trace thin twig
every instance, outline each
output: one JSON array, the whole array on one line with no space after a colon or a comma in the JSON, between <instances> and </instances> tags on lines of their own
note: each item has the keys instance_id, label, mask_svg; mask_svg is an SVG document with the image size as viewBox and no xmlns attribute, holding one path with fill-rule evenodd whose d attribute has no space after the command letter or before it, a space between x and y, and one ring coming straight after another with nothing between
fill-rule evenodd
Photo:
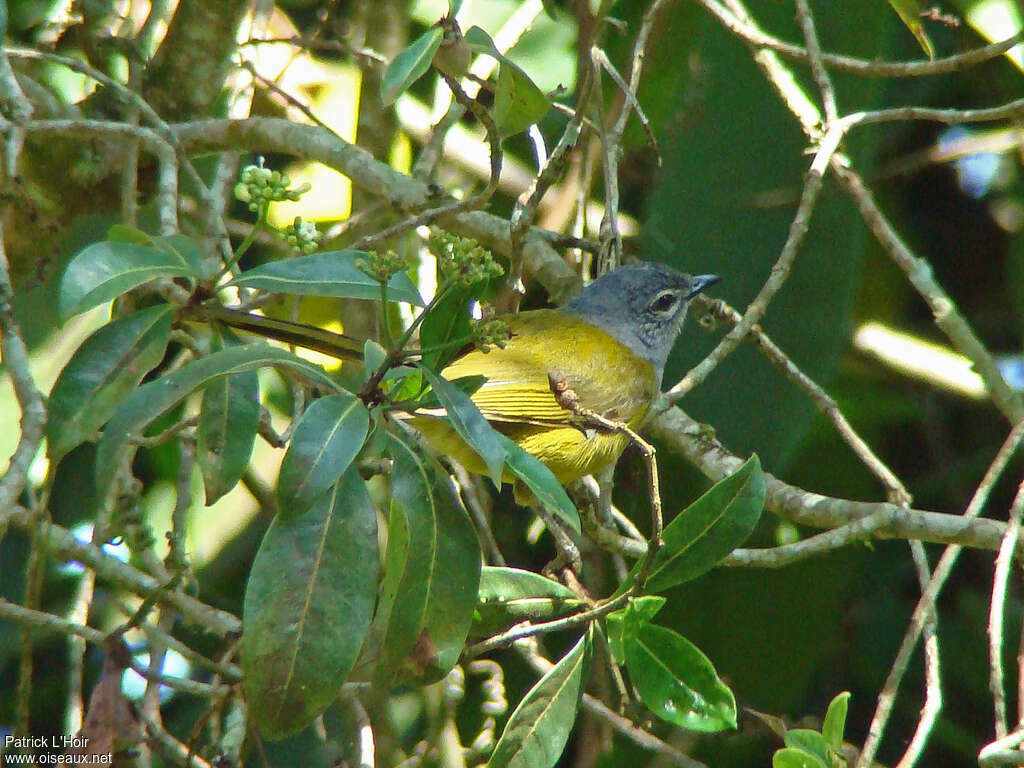
<instances>
[{"instance_id":1,"label":"thin twig","mask_svg":"<svg viewBox=\"0 0 1024 768\"><path fill-rule=\"evenodd\" d=\"M811 71L821 96L827 126L835 122L839 117L835 93L830 76L825 68L812 14L807 0L795 0L796 14L804 39Z\"/></svg>"},{"instance_id":2,"label":"thin twig","mask_svg":"<svg viewBox=\"0 0 1024 768\"><path fill-rule=\"evenodd\" d=\"M1000 56L1024 41L1024 29L1007 39L956 55L929 60L900 62L875 61L840 55L823 53L822 60L827 66L866 77L914 77L944 74L962 71ZM766 33L755 25L739 18L715 0L697 0L700 4L720 22L723 27L752 46L767 48L787 58L807 62L810 56L806 49L780 40Z\"/></svg>"},{"instance_id":3,"label":"thin twig","mask_svg":"<svg viewBox=\"0 0 1024 768\"><path fill-rule=\"evenodd\" d=\"M988 625L990 674L989 685L993 698L995 733L997 740L1005 737L1009 731L1007 716L1003 665L1002 661L1006 595L1011 565L1020 534L1022 516L1024 516L1024 481L1022 481L1010 508L1008 525L996 558L992 590Z\"/></svg>"},{"instance_id":4,"label":"thin twig","mask_svg":"<svg viewBox=\"0 0 1024 768\"><path fill-rule=\"evenodd\" d=\"M674 404L705 379L724 358L734 350L753 327L764 316L770 302L786 282L800 246L807 232L813 210L822 186L823 176L846 130L845 123L837 121L829 129L820 143L814 159L806 175L799 205L790 226L787 239L777 260L758 294L749 305L740 320L708 355L667 392L665 404Z\"/></svg>"},{"instance_id":5,"label":"thin twig","mask_svg":"<svg viewBox=\"0 0 1024 768\"><path fill-rule=\"evenodd\" d=\"M767 335L757 324L751 327L750 338L776 368L797 385L812 401L821 413L829 419L836 431L857 457L886 488L890 501L897 505L911 502L911 496L905 486L871 449L850 424L833 398L797 366ZM696 302L697 308L709 312L716 318L735 326L741 318L738 312L722 300L697 295Z\"/></svg>"},{"instance_id":6,"label":"thin twig","mask_svg":"<svg viewBox=\"0 0 1024 768\"><path fill-rule=\"evenodd\" d=\"M969 358L991 394L994 403L1012 425L1024 418L1024 398L1009 387L998 368L993 357L957 308L953 300L936 281L930 264L924 259L915 255L904 242L880 209L858 173L840 163L833 162L833 168L841 184L854 201L872 232L932 311L936 326L946 334L958 352Z\"/></svg>"},{"instance_id":7,"label":"thin twig","mask_svg":"<svg viewBox=\"0 0 1024 768\"><path fill-rule=\"evenodd\" d=\"M855 768L868 768L872 764L893 707L897 691L921 632L929 617L934 611L935 602L962 549L957 543L946 548L933 571L931 579L914 610L904 637L879 696L866 739L858 758ZM1024 434L1024 420L1012 429L991 463L970 501L962 517L966 520L976 517L980 514L996 481L1017 449Z\"/></svg>"},{"instance_id":8,"label":"thin twig","mask_svg":"<svg viewBox=\"0 0 1024 768\"><path fill-rule=\"evenodd\" d=\"M937 613L933 611L926 619L923 630L924 638L923 644L925 655L925 701L913 737L895 768L912 768L923 752L942 707L940 660L937 631ZM931 577L924 548L920 541L909 542L922 591L926 589Z\"/></svg>"}]
</instances>

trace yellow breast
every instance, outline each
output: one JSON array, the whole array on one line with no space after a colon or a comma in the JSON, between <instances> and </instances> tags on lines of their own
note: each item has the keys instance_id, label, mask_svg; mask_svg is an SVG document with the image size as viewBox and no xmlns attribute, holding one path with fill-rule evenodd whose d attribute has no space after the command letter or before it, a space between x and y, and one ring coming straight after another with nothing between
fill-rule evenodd
<instances>
[{"instance_id":1,"label":"yellow breast","mask_svg":"<svg viewBox=\"0 0 1024 768\"><path fill-rule=\"evenodd\" d=\"M488 352L472 351L450 364L442 373L448 379L482 375L487 379L471 398L491 424L549 467L557 479L564 484L613 464L629 442L625 435L575 425L579 420L559 405L550 389L549 376L564 380L580 399L581 404L607 418L635 426L642 420L657 393L658 384L653 367L604 331L556 310L535 310L507 319L512 335L506 347ZM451 456L473 472L486 473L481 461L441 417L419 416L411 420L437 451Z\"/></svg>"}]
</instances>

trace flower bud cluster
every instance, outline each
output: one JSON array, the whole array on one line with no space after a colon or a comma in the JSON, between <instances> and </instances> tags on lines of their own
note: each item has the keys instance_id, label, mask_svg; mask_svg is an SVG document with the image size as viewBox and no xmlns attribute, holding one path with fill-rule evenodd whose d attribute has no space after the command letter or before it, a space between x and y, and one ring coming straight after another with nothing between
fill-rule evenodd
<instances>
[{"instance_id":1,"label":"flower bud cluster","mask_svg":"<svg viewBox=\"0 0 1024 768\"><path fill-rule=\"evenodd\" d=\"M298 215L292 224L287 225L280 234L290 246L304 254L314 253L318 247L318 242L322 235L317 229L314 223L302 220Z\"/></svg>"},{"instance_id":2,"label":"flower bud cluster","mask_svg":"<svg viewBox=\"0 0 1024 768\"><path fill-rule=\"evenodd\" d=\"M491 252L479 245L475 239L462 237L442 231L433 231L430 236L430 243L439 255L439 266L443 278L453 284L467 286L480 281L497 277L505 273L503 269L495 260Z\"/></svg>"},{"instance_id":3,"label":"flower bud cluster","mask_svg":"<svg viewBox=\"0 0 1024 768\"><path fill-rule=\"evenodd\" d=\"M366 259L357 259L355 263L360 270L382 283L386 283L396 274L408 268L409 264L404 256L399 256L393 249L383 253L372 251L368 252Z\"/></svg>"},{"instance_id":4,"label":"flower bud cluster","mask_svg":"<svg viewBox=\"0 0 1024 768\"><path fill-rule=\"evenodd\" d=\"M312 187L309 183L304 183L294 189L287 189L292 182L288 175L277 171L273 171L263 166L262 157L259 164L246 166L241 173L241 181L235 185L233 192L237 199L247 204L250 210L255 211L271 201L296 201Z\"/></svg>"},{"instance_id":5,"label":"flower bud cluster","mask_svg":"<svg viewBox=\"0 0 1024 768\"><path fill-rule=\"evenodd\" d=\"M474 345L483 353L488 353L494 345L504 350L511 335L510 329L504 320L493 318L485 318L474 324L472 329Z\"/></svg>"}]
</instances>

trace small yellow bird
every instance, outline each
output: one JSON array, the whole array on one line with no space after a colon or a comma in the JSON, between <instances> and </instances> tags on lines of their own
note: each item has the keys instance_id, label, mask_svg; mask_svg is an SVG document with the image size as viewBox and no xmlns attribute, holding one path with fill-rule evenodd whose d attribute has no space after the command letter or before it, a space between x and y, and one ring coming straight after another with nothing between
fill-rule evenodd
<instances>
[{"instance_id":1,"label":"small yellow bird","mask_svg":"<svg viewBox=\"0 0 1024 768\"><path fill-rule=\"evenodd\" d=\"M526 311L504 318L511 334L505 347L470 351L454 360L440 373L449 380L480 375L486 380L470 397L490 424L548 467L562 485L612 466L630 441L622 432L590 427L559 402L551 383L573 392L580 406L609 420L635 427L641 423L659 392L666 360L681 330L690 299L720 279L715 275L689 275L656 263L633 263L611 271L585 287L574 299L561 308ZM215 309L206 316L279 340L336 354L342 346L348 357L362 346L350 339L302 325ZM487 474L483 461L456 433L441 411L417 411L410 420L437 452L451 456L472 472ZM511 474L502 479L512 483Z\"/></svg>"},{"instance_id":2,"label":"small yellow bird","mask_svg":"<svg viewBox=\"0 0 1024 768\"><path fill-rule=\"evenodd\" d=\"M613 465L630 441L624 433L586 427L578 416L562 406L551 387L554 380L573 392L581 406L611 421L621 422L633 428L641 423L659 392L665 363L685 319L688 300L718 280L716 275L690 276L660 264L633 263L610 272L584 288L582 292L563 308L527 311L506 319L511 335L506 346L485 352L474 350L453 361L441 373L448 380L483 375L485 381L470 397L490 424L546 465L563 485ZM450 455L472 472L487 474L482 460L440 415L417 414L411 421L437 452Z\"/></svg>"}]
</instances>

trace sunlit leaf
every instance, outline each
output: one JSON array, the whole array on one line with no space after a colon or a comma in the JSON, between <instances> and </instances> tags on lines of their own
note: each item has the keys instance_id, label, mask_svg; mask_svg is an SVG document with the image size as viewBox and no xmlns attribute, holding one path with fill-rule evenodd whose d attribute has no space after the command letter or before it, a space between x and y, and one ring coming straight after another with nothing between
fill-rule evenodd
<instances>
[{"instance_id":1,"label":"sunlit leaf","mask_svg":"<svg viewBox=\"0 0 1024 768\"><path fill-rule=\"evenodd\" d=\"M487 764L488 768L507 768L511 766L526 768L551 768L558 762L575 722L577 706L586 680L585 673L590 652L591 636L588 632L532 687L512 713Z\"/></svg>"},{"instance_id":2,"label":"sunlit leaf","mask_svg":"<svg viewBox=\"0 0 1024 768\"><path fill-rule=\"evenodd\" d=\"M500 67L495 90L494 107L494 121L499 134L503 137L512 136L525 130L530 126L540 121L550 108L550 104L546 96L520 68L505 60Z\"/></svg>"},{"instance_id":3,"label":"sunlit leaf","mask_svg":"<svg viewBox=\"0 0 1024 768\"><path fill-rule=\"evenodd\" d=\"M363 402L347 391L316 399L305 411L297 424L287 451L282 461L277 488L280 515L286 519L301 514L311 507L324 492L331 487L361 450L369 428L369 414Z\"/></svg>"},{"instance_id":4,"label":"sunlit leaf","mask_svg":"<svg viewBox=\"0 0 1024 768\"><path fill-rule=\"evenodd\" d=\"M715 732L736 727L736 706L733 694L718 677L712 664L697 647L673 630L647 623L633 631L627 618L623 638L626 667L646 706L660 718L685 728L705 732Z\"/></svg>"},{"instance_id":5,"label":"sunlit leaf","mask_svg":"<svg viewBox=\"0 0 1024 768\"><path fill-rule=\"evenodd\" d=\"M831 762L829 745L822 734L811 729L798 728L798 729L787 729L784 739L786 746L803 750L818 757L827 764Z\"/></svg>"},{"instance_id":6,"label":"sunlit leaf","mask_svg":"<svg viewBox=\"0 0 1024 768\"><path fill-rule=\"evenodd\" d=\"M846 721L850 692L842 692L833 698L829 705L824 719L821 733L829 747L838 754L841 750Z\"/></svg>"},{"instance_id":7,"label":"sunlit leaf","mask_svg":"<svg viewBox=\"0 0 1024 768\"><path fill-rule=\"evenodd\" d=\"M102 241L88 246L74 256L62 275L58 291L58 308L60 316L66 319L99 305L156 278L197 276L193 266L180 256L154 247L134 243Z\"/></svg>"},{"instance_id":8,"label":"sunlit leaf","mask_svg":"<svg viewBox=\"0 0 1024 768\"><path fill-rule=\"evenodd\" d=\"M829 766L816 756L798 748L786 747L775 752L773 756L772 768L829 768Z\"/></svg>"},{"instance_id":9,"label":"sunlit leaf","mask_svg":"<svg viewBox=\"0 0 1024 768\"><path fill-rule=\"evenodd\" d=\"M730 476L720 481L675 518L663 531L663 544L655 556L646 586L647 591L658 592L695 578L706 572L747 539L757 523L764 506L765 482L759 459L755 454Z\"/></svg>"},{"instance_id":10,"label":"sunlit leaf","mask_svg":"<svg viewBox=\"0 0 1024 768\"><path fill-rule=\"evenodd\" d=\"M372 618L377 586L378 564L376 514L359 472L353 467L306 514L287 521L277 517L266 534L251 570L245 596L241 657L249 715L264 737L275 739L299 731L315 719L336 697L357 656Z\"/></svg>"},{"instance_id":11,"label":"sunlit leaf","mask_svg":"<svg viewBox=\"0 0 1024 768\"><path fill-rule=\"evenodd\" d=\"M494 119L499 132L503 136L510 136L520 132L541 119L550 107L550 102L524 71L498 50L490 36L477 25L466 31L464 39L473 51L491 56L501 62L495 91L494 112Z\"/></svg>"},{"instance_id":12,"label":"sunlit leaf","mask_svg":"<svg viewBox=\"0 0 1024 768\"><path fill-rule=\"evenodd\" d=\"M227 284L259 289L264 291L298 295L309 295L376 300L381 297L380 283L357 267L356 260L367 258L366 252L349 250L323 252L267 263L246 271ZM398 272L388 283L387 299L423 306L425 302L405 272Z\"/></svg>"},{"instance_id":13,"label":"sunlit leaf","mask_svg":"<svg viewBox=\"0 0 1024 768\"><path fill-rule=\"evenodd\" d=\"M435 25L399 53L387 67L382 78L380 89L381 99L385 106L390 105L417 80L427 72L431 62L443 39L443 30Z\"/></svg>"},{"instance_id":14,"label":"sunlit leaf","mask_svg":"<svg viewBox=\"0 0 1024 768\"><path fill-rule=\"evenodd\" d=\"M474 635L481 636L496 633L523 620L545 620L560 617L584 607L583 601L564 585L533 572L514 568L485 566L482 570L474 623Z\"/></svg>"}]
</instances>

